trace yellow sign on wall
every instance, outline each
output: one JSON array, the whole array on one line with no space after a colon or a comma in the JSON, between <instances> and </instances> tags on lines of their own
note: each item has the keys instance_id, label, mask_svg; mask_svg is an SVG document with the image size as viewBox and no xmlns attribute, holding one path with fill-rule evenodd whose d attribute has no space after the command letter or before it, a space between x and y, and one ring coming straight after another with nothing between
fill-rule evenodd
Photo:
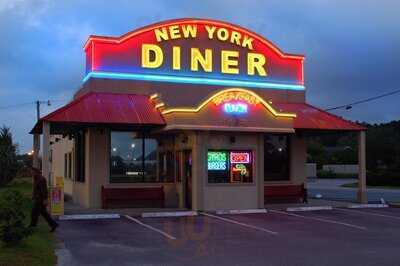
<instances>
[{"instance_id":1,"label":"yellow sign on wall","mask_svg":"<svg viewBox=\"0 0 400 266\"><path fill-rule=\"evenodd\" d=\"M50 189L51 209L51 214L56 216L63 215L64 213L64 190L63 192L64 186L63 177L56 177L55 180L55 186L51 187Z\"/></svg>"}]
</instances>

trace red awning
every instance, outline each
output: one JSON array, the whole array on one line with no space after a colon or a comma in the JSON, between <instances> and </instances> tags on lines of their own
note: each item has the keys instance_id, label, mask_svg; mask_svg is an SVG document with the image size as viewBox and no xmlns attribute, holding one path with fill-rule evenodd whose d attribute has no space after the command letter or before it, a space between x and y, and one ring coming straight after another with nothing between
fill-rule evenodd
<instances>
[{"instance_id":1,"label":"red awning","mask_svg":"<svg viewBox=\"0 0 400 266\"><path fill-rule=\"evenodd\" d=\"M127 94L101 93L90 92L79 98L73 100L73 101L40 119L30 133L41 133L42 125L44 121L48 122L68 124L83 124L87 125L91 124L96 125L102 124L113 125L166 125L162 116L150 101L149 97L145 95Z\"/></svg>"},{"instance_id":2,"label":"red awning","mask_svg":"<svg viewBox=\"0 0 400 266\"><path fill-rule=\"evenodd\" d=\"M295 113L297 116L294 121L294 129L300 129L323 130L352 130L354 131L365 130L367 129L358 124L344 119L340 117L310 105L306 103L273 103L272 105L276 108L286 112Z\"/></svg>"}]
</instances>

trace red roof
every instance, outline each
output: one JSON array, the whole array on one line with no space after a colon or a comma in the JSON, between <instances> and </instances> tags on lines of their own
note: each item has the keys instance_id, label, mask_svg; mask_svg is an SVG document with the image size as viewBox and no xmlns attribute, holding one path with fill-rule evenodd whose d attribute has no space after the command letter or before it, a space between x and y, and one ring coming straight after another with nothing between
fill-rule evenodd
<instances>
[{"instance_id":1,"label":"red roof","mask_svg":"<svg viewBox=\"0 0 400 266\"><path fill-rule=\"evenodd\" d=\"M344 119L340 117L310 105L306 103L273 103L273 106L280 110L285 112L296 113L297 116L294 121L293 129L303 129L326 130L351 130L356 131L363 130L367 129L358 124Z\"/></svg>"},{"instance_id":2,"label":"red roof","mask_svg":"<svg viewBox=\"0 0 400 266\"><path fill-rule=\"evenodd\" d=\"M162 116L150 101L149 97L145 95L127 94L99 93L90 92L49 114L43 117L35 126L32 132L41 132L41 126L43 121L50 122L93 124L139 125L166 125Z\"/></svg>"}]
</instances>

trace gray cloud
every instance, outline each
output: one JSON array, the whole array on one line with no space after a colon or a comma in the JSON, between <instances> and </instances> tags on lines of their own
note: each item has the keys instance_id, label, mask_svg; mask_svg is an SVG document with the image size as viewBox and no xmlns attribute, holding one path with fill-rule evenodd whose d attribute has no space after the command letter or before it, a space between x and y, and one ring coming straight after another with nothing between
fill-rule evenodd
<instances>
[{"instance_id":1,"label":"gray cloud","mask_svg":"<svg viewBox=\"0 0 400 266\"><path fill-rule=\"evenodd\" d=\"M33 101L37 99L69 99L81 82L84 72L84 55L82 46L89 34L110 35L118 36L138 27L166 19L182 17L199 17L225 20L248 28L264 36L286 52L306 54L305 75L308 101L320 107L329 107L346 103L397 89L400 82L400 41L399 20L400 1L392 0L375 1L347 0L325 1L318 0L270 1L215 0L195 1L143 1L139 2L133 1L99 1L1 0L0 5L0 35L3 39L0 43L0 107L17 103ZM355 107L348 111L336 111L336 113L351 119L375 122L399 119L398 95L368 104ZM12 127L23 152L31 147L31 138L27 133L34 123L34 105L4 110L0 110L0 124L6 124ZM42 111L48 112L58 107L55 105ZM60 106L64 102L55 102Z\"/></svg>"}]
</instances>

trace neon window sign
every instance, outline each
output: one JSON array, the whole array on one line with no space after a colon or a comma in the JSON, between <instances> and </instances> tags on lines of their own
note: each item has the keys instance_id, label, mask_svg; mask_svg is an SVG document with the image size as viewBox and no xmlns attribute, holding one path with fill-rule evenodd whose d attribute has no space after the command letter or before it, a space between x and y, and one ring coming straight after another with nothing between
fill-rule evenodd
<instances>
[{"instance_id":1,"label":"neon window sign","mask_svg":"<svg viewBox=\"0 0 400 266\"><path fill-rule=\"evenodd\" d=\"M230 161L232 164L237 163L250 163L250 152L231 152L230 155Z\"/></svg>"},{"instance_id":2,"label":"neon window sign","mask_svg":"<svg viewBox=\"0 0 400 266\"><path fill-rule=\"evenodd\" d=\"M228 159L227 152L219 151L208 151L207 157L208 161L208 170L226 170L227 168Z\"/></svg>"},{"instance_id":3,"label":"neon window sign","mask_svg":"<svg viewBox=\"0 0 400 266\"><path fill-rule=\"evenodd\" d=\"M223 106L224 112L231 114L243 114L248 112L248 105L245 103L225 103Z\"/></svg>"}]
</instances>

